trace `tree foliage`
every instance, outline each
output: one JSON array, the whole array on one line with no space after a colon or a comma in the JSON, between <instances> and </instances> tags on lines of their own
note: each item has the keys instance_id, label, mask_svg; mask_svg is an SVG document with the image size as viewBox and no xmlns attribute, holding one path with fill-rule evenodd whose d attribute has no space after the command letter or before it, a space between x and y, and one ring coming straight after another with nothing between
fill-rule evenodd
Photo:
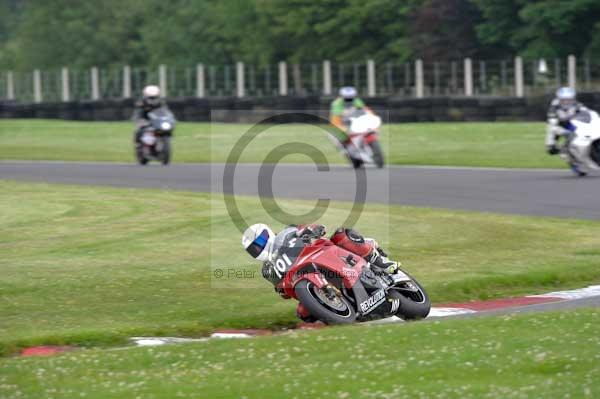
<instances>
[{"instance_id":1,"label":"tree foliage","mask_svg":"<svg viewBox=\"0 0 600 399\"><path fill-rule=\"evenodd\" d=\"M92 1L54 0L0 0L0 68L27 70L35 68L57 68L64 65L79 67L104 66L113 64L154 65L159 63L190 65L197 63L220 64L242 61L257 63L272 63L283 60L294 62L310 62L323 60L352 61L373 58L378 61L402 61L417 57L442 60L470 57L497 58L519 54L532 57L564 57L569 54L580 56L600 57L600 0L262 0L102 0Z\"/></svg>"},{"instance_id":2,"label":"tree foliage","mask_svg":"<svg viewBox=\"0 0 600 399\"><path fill-rule=\"evenodd\" d=\"M483 14L484 21L477 26L478 35L483 44L493 44L512 52L532 57L564 57L570 54L579 55L586 54L593 42L594 27L600 22L600 1L594 0L473 0Z\"/></svg>"},{"instance_id":3,"label":"tree foliage","mask_svg":"<svg viewBox=\"0 0 600 399\"><path fill-rule=\"evenodd\" d=\"M427 61L450 59L457 59L476 56L484 52L480 45L476 36L475 27L480 20L481 14L475 5L468 0L426 0L414 12L411 19L410 40L414 55Z\"/></svg>"}]
</instances>

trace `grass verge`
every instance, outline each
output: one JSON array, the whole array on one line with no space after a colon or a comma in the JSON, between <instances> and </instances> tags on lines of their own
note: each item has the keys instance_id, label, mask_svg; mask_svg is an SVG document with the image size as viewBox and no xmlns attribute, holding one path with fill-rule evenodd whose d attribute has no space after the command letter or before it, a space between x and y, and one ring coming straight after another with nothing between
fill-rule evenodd
<instances>
[{"instance_id":1,"label":"grass verge","mask_svg":"<svg viewBox=\"0 0 600 399\"><path fill-rule=\"evenodd\" d=\"M488 317L397 325L336 327L323 330L294 332L286 335L245 340L214 340L203 343L153 348L136 348L113 351L92 350L65 354L50 358L30 358L0 359L0 386L6 397L101 398L141 397L146 398L302 398L471 398L595 398L600 394L600 338L597 332L600 315L597 309L583 309L569 312Z\"/></svg>"},{"instance_id":2,"label":"grass verge","mask_svg":"<svg viewBox=\"0 0 600 399\"><path fill-rule=\"evenodd\" d=\"M469 166L539 168L563 168L564 164L559 158L546 155L543 143L544 137L544 127L542 123L498 123L445 123L391 124L384 127L382 137L383 146L389 163L396 164ZM87 161L110 161L133 162L132 135L132 124L125 122L78 122L47 120L0 120L0 159ZM175 162L224 162L235 143L252 125L232 124L179 123L173 143ZM345 162L319 128L306 125L280 125L269 129L252 143L243 154L241 162L261 162L265 159L266 150L291 141L308 143L320 149L332 163ZM312 162L306 156L287 156L283 162Z\"/></svg>"},{"instance_id":3,"label":"grass verge","mask_svg":"<svg viewBox=\"0 0 600 399\"><path fill-rule=\"evenodd\" d=\"M240 235L225 212L222 196L185 192L37 184L0 181L0 307L0 353L8 354L20 347L45 343L59 344L72 343L86 346L118 344L135 335L203 335L216 328L279 327L295 323L294 302L281 300L259 273L260 265L253 263L240 246ZM367 236L376 237L428 290L434 303L540 292L561 288L573 288L600 281L600 254L596 237L600 236L600 222L500 215L471 212L438 210L397 206L369 205L365 209L356 227ZM241 212L250 222L269 221L257 197L237 197ZM332 204L321 221L332 229L346 217L351 204L338 202ZM297 214L313 206L311 201L277 201L284 209ZM214 277L215 268L223 268L226 277L219 279ZM387 223L389 231L381 231ZM272 222L276 229L282 225Z\"/></svg>"}]
</instances>

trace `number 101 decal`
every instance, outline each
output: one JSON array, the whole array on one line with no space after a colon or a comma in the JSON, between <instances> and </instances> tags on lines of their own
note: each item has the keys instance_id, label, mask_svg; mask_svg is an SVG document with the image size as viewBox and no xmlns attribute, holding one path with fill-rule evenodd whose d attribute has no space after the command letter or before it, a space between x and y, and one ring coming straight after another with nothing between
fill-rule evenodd
<instances>
[{"instance_id":1,"label":"number 101 decal","mask_svg":"<svg viewBox=\"0 0 600 399\"><path fill-rule=\"evenodd\" d=\"M278 278L281 279L283 275L292 264L292 262L288 256L287 254L284 254L276 260L274 265L275 267L274 268Z\"/></svg>"}]
</instances>

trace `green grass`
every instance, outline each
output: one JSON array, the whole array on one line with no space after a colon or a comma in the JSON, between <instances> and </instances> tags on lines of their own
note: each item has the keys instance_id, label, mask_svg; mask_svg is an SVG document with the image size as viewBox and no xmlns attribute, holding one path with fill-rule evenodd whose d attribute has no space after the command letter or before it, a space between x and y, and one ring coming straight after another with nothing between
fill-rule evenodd
<instances>
[{"instance_id":1,"label":"green grass","mask_svg":"<svg viewBox=\"0 0 600 399\"><path fill-rule=\"evenodd\" d=\"M50 358L28 358L0 359L0 396L4 390L5 397L46 398L146 398L441 398L597 398L600 394L600 337L598 333L600 314L596 308L568 312L504 316L399 325L341 327L245 340L214 340L202 343L152 348L136 348L111 351L94 350L75 352Z\"/></svg>"},{"instance_id":2,"label":"green grass","mask_svg":"<svg viewBox=\"0 0 600 399\"><path fill-rule=\"evenodd\" d=\"M240 246L240 234L232 225L219 195L167 191L35 184L0 181L0 352L5 354L27 345L47 343L59 344L70 343L88 346L123 343L126 337L143 334L202 335L221 327L257 327L275 328L295 324L294 302L281 300L259 273L260 265L252 263ZM394 206L368 205L356 226L367 236L376 237L391 254L403 261L404 267L425 285L435 303L541 292L562 288L578 287L600 280L598 240L600 223L590 221L512 216ZM269 221L257 198L239 197L238 202L243 215L251 222ZM332 229L346 217L350 204L337 202L332 205L321 221ZM311 201L278 201L285 210L298 214L313 206ZM250 278L212 278L215 268L250 272Z\"/></svg>"},{"instance_id":3,"label":"green grass","mask_svg":"<svg viewBox=\"0 0 600 399\"><path fill-rule=\"evenodd\" d=\"M540 123L447 123L391 124L383 127L382 142L389 162L395 164L546 168L560 168L565 166L557 157L547 156L544 147L544 125ZM0 120L0 159L91 161L110 161L133 162L133 153L131 140L132 124L125 122L74 122L50 120ZM180 123L177 129L174 144L174 162L222 162L226 160L233 146L252 125L236 124ZM314 145L321 150L332 163L345 162L320 128L303 125L279 125L271 128L255 140L247 149L242 158L243 162L262 162L270 148L292 141L306 142ZM309 162L307 157L299 155L284 158L288 162Z\"/></svg>"}]
</instances>

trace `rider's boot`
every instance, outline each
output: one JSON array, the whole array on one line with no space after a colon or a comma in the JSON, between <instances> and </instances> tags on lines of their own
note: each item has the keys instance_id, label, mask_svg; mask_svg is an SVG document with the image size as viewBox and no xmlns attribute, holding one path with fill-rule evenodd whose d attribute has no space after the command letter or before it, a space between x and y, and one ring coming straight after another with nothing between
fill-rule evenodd
<instances>
[{"instance_id":1,"label":"rider's boot","mask_svg":"<svg viewBox=\"0 0 600 399\"><path fill-rule=\"evenodd\" d=\"M568 149L568 146L565 146L565 157L568 163L570 168L574 174L581 177L587 175L587 173L581 169L579 162L577 162L575 158Z\"/></svg>"},{"instance_id":2,"label":"rider's boot","mask_svg":"<svg viewBox=\"0 0 600 399\"><path fill-rule=\"evenodd\" d=\"M581 170L577 164L573 162L570 162L569 166L573 173L580 177L588 175L587 174L587 173Z\"/></svg>"},{"instance_id":3,"label":"rider's boot","mask_svg":"<svg viewBox=\"0 0 600 399\"><path fill-rule=\"evenodd\" d=\"M376 249L369 260L370 264L382 271L384 271L389 274L394 274L398 272L399 267L400 263L393 261L388 258L386 253L380 248Z\"/></svg>"}]
</instances>

